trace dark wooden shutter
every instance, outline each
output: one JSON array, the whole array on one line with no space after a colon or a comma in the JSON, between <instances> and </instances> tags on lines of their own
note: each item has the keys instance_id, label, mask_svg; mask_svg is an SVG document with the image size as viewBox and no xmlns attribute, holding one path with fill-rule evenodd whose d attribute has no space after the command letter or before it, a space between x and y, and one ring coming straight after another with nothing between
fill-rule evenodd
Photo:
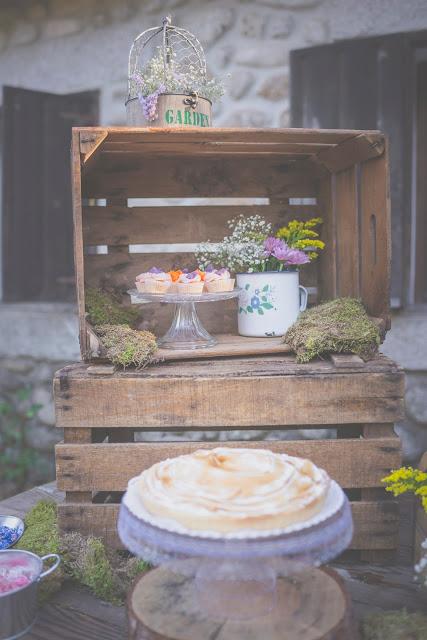
<instances>
[{"instance_id":1,"label":"dark wooden shutter","mask_svg":"<svg viewBox=\"0 0 427 640\"><path fill-rule=\"evenodd\" d=\"M99 95L98 90L68 95L59 95L8 87L3 88L3 185L2 228L3 297L5 301L65 301L74 299L73 241L70 175L70 155L71 127L90 125L97 124Z\"/></svg>"},{"instance_id":2,"label":"dark wooden shutter","mask_svg":"<svg viewBox=\"0 0 427 640\"><path fill-rule=\"evenodd\" d=\"M409 234L411 215L411 154L412 108L414 88L414 58L416 48L427 42L427 32L396 34L372 38L345 41L291 52L291 126L302 127L380 129L389 136L390 186L392 217L392 265L391 296L395 306L407 303L406 293L409 288Z\"/></svg>"}]
</instances>

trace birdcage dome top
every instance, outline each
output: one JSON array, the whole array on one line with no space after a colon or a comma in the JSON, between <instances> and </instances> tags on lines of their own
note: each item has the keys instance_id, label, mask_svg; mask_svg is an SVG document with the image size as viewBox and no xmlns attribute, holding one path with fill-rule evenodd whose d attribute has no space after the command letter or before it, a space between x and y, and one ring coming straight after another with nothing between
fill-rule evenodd
<instances>
[{"instance_id":1,"label":"birdcage dome top","mask_svg":"<svg viewBox=\"0 0 427 640\"><path fill-rule=\"evenodd\" d=\"M191 33L185 29L173 25L170 16L163 18L162 25L150 28L144 31L136 37L131 47L129 57L129 100L141 95L149 95L161 87L162 92L182 92L186 93L199 92L207 82L206 61L203 49L198 39Z\"/></svg>"}]
</instances>

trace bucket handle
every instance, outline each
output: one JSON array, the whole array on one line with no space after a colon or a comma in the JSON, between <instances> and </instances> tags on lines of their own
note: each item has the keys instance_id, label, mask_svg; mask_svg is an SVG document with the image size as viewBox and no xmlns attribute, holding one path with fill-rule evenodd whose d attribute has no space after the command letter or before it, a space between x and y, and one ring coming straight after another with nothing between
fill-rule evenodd
<instances>
[{"instance_id":1,"label":"bucket handle","mask_svg":"<svg viewBox=\"0 0 427 640\"><path fill-rule=\"evenodd\" d=\"M42 579L49 575L55 570L56 570L59 565L61 561L60 555L53 553L46 555L40 558L43 564L47 559L54 558L55 558L55 561L53 565L46 570L41 573L38 579Z\"/></svg>"}]
</instances>

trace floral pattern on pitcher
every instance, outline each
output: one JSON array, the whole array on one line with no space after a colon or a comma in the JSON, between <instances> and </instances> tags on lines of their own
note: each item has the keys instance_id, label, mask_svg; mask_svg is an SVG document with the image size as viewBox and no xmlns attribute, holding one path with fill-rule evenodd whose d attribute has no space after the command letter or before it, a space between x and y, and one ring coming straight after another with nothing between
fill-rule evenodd
<instances>
[{"instance_id":1,"label":"floral pattern on pitcher","mask_svg":"<svg viewBox=\"0 0 427 640\"><path fill-rule=\"evenodd\" d=\"M239 297L239 314L243 313L248 314L257 313L258 315L262 315L271 310L278 311L275 306L274 287L268 284L261 288L252 288L248 282Z\"/></svg>"}]
</instances>

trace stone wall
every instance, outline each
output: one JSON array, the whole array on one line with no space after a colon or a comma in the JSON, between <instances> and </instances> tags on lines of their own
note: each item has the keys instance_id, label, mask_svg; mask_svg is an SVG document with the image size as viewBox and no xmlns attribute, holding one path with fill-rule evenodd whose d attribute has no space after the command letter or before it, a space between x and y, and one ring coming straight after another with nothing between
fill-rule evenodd
<instances>
[{"instance_id":1,"label":"stone wall","mask_svg":"<svg viewBox=\"0 0 427 640\"><path fill-rule=\"evenodd\" d=\"M52 379L55 371L63 366L79 359L78 334L78 324L74 306L66 304L0 304L0 406L7 404L7 413L0 411L0 456L4 447L5 431L10 428L17 432L22 430L23 438L14 442L8 441L10 455L17 459L18 477L3 479L2 474L6 469L0 469L0 499L17 491L53 479L55 474L53 447L62 437L62 431L56 428L52 394ZM35 416L27 418L27 410L33 405L39 406ZM27 389L28 397L21 398L22 392ZM32 457L28 460L30 450Z\"/></svg>"},{"instance_id":2,"label":"stone wall","mask_svg":"<svg viewBox=\"0 0 427 640\"><path fill-rule=\"evenodd\" d=\"M170 12L175 23L194 31L205 48L210 72L227 79L228 93L214 109L214 124L228 126L287 126L289 122L289 52L294 49L348 38L427 28L427 4L425 0L283 0L30 0L0 8L0 84L59 93L68 93L92 89L100 89L101 124L125 124L124 102L127 91L127 57L132 40L143 30L159 23L164 14ZM29 422L28 444L39 452L42 463L28 481L40 481L53 475L52 445L60 436L53 426L53 411L51 395L51 377L54 370L79 358L75 310L65 305L0 305L0 395L30 384L33 390L33 400L43 405L38 418ZM387 353L403 364L408 373L407 422L399 427L407 457L413 460L427 447L427 376L426 315L402 314L396 317L393 329L384 347Z\"/></svg>"},{"instance_id":3,"label":"stone wall","mask_svg":"<svg viewBox=\"0 0 427 640\"><path fill-rule=\"evenodd\" d=\"M423 0L364 0L360 2L348 0L74 0L29 0L0 10L0 83L61 93L93 89L101 89L101 122L107 124L123 124L125 120L124 101L126 94L128 50L133 40L144 29L159 24L164 14L171 13L176 23L191 30L198 36L206 51L209 69L213 74L224 77L231 73L228 94L214 112L214 122L218 125L249 126L287 126L289 121L289 54L291 50L340 39L427 28L427 3Z\"/></svg>"}]
</instances>

